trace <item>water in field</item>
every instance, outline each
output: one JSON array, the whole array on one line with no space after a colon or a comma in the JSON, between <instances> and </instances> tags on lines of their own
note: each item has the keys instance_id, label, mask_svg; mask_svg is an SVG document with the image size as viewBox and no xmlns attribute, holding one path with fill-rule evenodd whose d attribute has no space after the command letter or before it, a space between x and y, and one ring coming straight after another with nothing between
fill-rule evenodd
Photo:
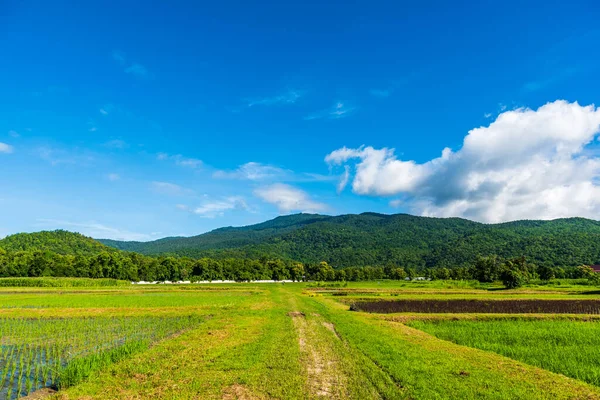
<instances>
[{"instance_id":1,"label":"water in field","mask_svg":"<svg viewBox=\"0 0 600 400\"><path fill-rule=\"evenodd\" d=\"M110 317L51 319L20 319L0 318L0 399L17 399L43 387L61 386L68 379L71 383L73 374L67 377L66 372L74 372L68 369L70 363L91 356L100 354L140 343L151 343L178 332L199 322L199 317L184 316L186 317ZM78 375L84 375L90 371L85 371L81 374L76 371Z\"/></svg>"},{"instance_id":2,"label":"water in field","mask_svg":"<svg viewBox=\"0 0 600 400\"><path fill-rule=\"evenodd\" d=\"M51 386L57 370L60 365L60 358L52 358L52 349L39 346L21 345L2 345L0 355L0 371L2 371L0 390L0 399L12 399L24 396L38 389Z\"/></svg>"}]
</instances>

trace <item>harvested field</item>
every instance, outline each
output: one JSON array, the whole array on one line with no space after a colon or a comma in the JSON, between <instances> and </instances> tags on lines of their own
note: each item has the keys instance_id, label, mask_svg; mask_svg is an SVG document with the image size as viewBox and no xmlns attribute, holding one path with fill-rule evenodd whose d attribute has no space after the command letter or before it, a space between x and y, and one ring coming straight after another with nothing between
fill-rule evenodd
<instances>
[{"instance_id":1,"label":"harvested field","mask_svg":"<svg viewBox=\"0 0 600 400\"><path fill-rule=\"evenodd\" d=\"M375 313L402 313L406 312L423 313L500 313L504 314L541 313L568 314L600 314L600 300L531 300L527 299L513 300L469 300L453 299L451 300L408 300L386 301L368 301L356 302L351 305L351 310Z\"/></svg>"}]
</instances>

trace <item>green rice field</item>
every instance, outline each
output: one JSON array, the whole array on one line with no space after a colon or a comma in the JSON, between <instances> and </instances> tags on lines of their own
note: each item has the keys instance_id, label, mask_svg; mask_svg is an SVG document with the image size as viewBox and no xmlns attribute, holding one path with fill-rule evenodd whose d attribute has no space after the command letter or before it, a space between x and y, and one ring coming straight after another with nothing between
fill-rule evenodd
<instances>
[{"instance_id":1,"label":"green rice field","mask_svg":"<svg viewBox=\"0 0 600 400\"><path fill-rule=\"evenodd\" d=\"M429 312L386 313L351 311L349 306L358 299L374 301L404 299L476 299L486 301L600 299L594 287L564 284L559 288L529 286L515 290L497 290L496 286L454 282L405 283L380 281L331 286L310 283L159 285L143 286L0 287L0 398L99 399L135 398L186 399L600 399L600 318L599 314L511 313Z\"/></svg>"}]
</instances>

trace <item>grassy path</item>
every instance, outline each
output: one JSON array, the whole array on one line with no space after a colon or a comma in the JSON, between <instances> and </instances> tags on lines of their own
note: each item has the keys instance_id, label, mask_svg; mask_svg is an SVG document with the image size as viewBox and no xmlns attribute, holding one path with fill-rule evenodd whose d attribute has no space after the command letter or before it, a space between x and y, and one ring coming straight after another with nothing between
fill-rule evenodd
<instances>
[{"instance_id":1,"label":"grassy path","mask_svg":"<svg viewBox=\"0 0 600 400\"><path fill-rule=\"evenodd\" d=\"M365 314L347 311L347 307L325 297L310 297L304 294L300 285L271 285L260 294L246 297L239 307L218 307L211 313L207 303L198 304L197 312L211 315L206 323L175 338L161 342L148 351L114 365L93 379L57 395L61 399L96 398L105 399L321 399L600 399L600 389L575 380L498 355L445 341L400 323Z\"/></svg>"}]
</instances>

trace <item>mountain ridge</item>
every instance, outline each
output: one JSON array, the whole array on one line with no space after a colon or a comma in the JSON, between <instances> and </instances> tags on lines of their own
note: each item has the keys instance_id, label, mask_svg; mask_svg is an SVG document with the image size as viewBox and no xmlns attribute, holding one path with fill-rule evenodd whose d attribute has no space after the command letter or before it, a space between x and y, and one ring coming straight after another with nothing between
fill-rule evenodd
<instances>
[{"instance_id":1,"label":"mountain ridge","mask_svg":"<svg viewBox=\"0 0 600 400\"><path fill-rule=\"evenodd\" d=\"M600 262L600 222L579 217L550 220L523 220L489 224L458 218L419 217L408 214L383 214L367 212L366 213L331 216L316 214L295 214L283 216L257 224L240 227L224 227L199 235L189 237L165 238L149 242L129 242L106 240L98 240L102 243L122 250L138 252L149 255L171 254L196 258L206 256L221 258L232 257L258 258L262 256L278 257L306 262L326 261L337 266L358 266L396 264L412 266L459 266L471 263L477 255L496 254L505 257L525 255L542 265L574 265Z\"/></svg>"}]
</instances>

